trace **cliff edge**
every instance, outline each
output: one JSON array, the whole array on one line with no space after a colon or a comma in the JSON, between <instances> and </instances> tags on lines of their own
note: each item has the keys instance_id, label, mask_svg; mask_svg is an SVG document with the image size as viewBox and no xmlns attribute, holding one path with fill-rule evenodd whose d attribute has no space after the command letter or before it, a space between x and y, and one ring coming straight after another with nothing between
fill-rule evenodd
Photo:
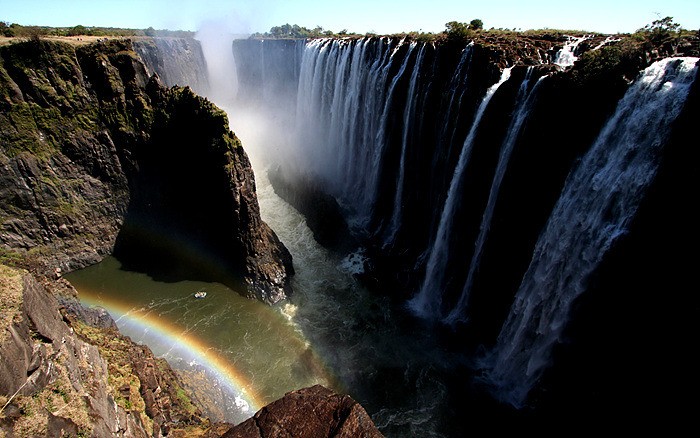
<instances>
[{"instance_id":1,"label":"cliff edge","mask_svg":"<svg viewBox=\"0 0 700 438\"><path fill-rule=\"evenodd\" d=\"M155 75L150 78L128 39L77 47L39 40L13 44L0 48L0 177L0 249L4 258L21 259L36 272L51 276L57 269L66 272L92 264L114 252L135 268L156 272L194 264L192 275L226 282L243 293L273 304L290 294L289 278L293 271L290 254L260 217L252 169L239 140L229 129L225 113L187 88L165 88ZM175 252L176 246L190 248L184 254Z\"/></svg>"}]
</instances>

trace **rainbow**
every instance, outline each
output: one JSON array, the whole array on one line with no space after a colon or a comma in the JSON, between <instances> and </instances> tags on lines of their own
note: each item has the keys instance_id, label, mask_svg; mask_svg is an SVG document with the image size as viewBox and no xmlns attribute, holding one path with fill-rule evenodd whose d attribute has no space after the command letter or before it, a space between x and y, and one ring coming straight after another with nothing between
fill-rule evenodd
<instances>
[{"instance_id":1,"label":"rainbow","mask_svg":"<svg viewBox=\"0 0 700 438\"><path fill-rule=\"evenodd\" d=\"M202 367L214 378L230 393L235 395L236 406L247 418L251 416L266 404L256 392L252 384L233 366L212 347L196 337L190 334L184 329L161 318L152 315L144 309L137 309L105 297L95 298L81 291L79 296L81 303L87 306L99 306L107 310L117 322L120 329L137 330L148 334L148 346L154 350L153 344L170 345L167 355L176 350L175 356L180 357L191 363L193 362Z\"/></svg>"}]
</instances>

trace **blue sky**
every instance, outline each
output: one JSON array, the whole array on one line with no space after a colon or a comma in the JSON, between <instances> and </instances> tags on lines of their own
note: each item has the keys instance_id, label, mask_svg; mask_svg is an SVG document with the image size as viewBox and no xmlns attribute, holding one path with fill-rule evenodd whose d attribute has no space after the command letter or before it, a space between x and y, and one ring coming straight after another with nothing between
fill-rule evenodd
<instances>
[{"instance_id":1,"label":"blue sky","mask_svg":"<svg viewBox=\"0 0 700 438\"><path fill-rule=\"evenodd\" d=\"M0 0L0 20L28 25L69 26L80 24L87 26L111 26L116 27L197 30L206 25L215 24L237 34L268 30L272 26L287 23L313 28L318 25L336 31L343 29L360 33L372 31L381 34L410 31L441 32L448 21L468 21L479 17L487 27L529 29L547 28L578 29L608 33L631 32L660 17L671 16L686 29L700 29L700 0L588 0L584 1L538 0L523 1L511 0L411 0L393 1L371 0L122 0Z\"/></svg>"}]
</instances>

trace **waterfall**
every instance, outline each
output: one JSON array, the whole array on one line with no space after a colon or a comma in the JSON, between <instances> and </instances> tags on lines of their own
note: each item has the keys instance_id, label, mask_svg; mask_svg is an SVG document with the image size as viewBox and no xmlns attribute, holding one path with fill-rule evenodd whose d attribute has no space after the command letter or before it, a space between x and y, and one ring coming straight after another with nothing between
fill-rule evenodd
<instances>
[{"instance_id":1,"label":"waterfall","mask_svg":"<svg viewBox=\"0 0 700 438\"><path fill-rule=\"evenodd\" d=\"M440 130L439 138L440 143L448 145L449 149L446 155L450 155L451 148L455 142L455 137L458 125L458 120L452 121L452 115L459 114L461 107L463 98L467 88L467 83L474 48L473 42L470 42L463 50L459 61L449 83L448 92L450 99L444 111L444 122ZM433 162L433 169L437 163Z\"/></svg>"},{"instance_id":2,"label":"waterfall","mask_svg":"<svg viewBox=\"0 0 700 438\"><path fill-rule=\"evenodd\" d=\"M400 160L398 164L399 168L399 174L397 179L396 190L392 215L388 230L388 235L385 239L385 244L389 245L394 242L400 225L403 201L406 153L408 148L409 136L412 131L415 123L415 109L417 97L416 86L422 66L426 45L422 45L417 56L410 79L403 119L403 127Z\"/></svg>"},{"instance_id":3,"label":"waterfall","mask_svg":"<svg viewBox=\"0 0 700 438\"><path fill-rule=\"evenodd\" d=\"M535 95L535 90L545 76L540 77L534 87L528 89L534 67L529 67L518 92L516 99L516 109L508 127L506 136L502 145L499 159L490 190L489 196L480 227L465 284L456 306L451 311L444 321L450 324L454 324L464 317L464 312L467 306L474 278L489 231L501 183L506 172L509 160L524 122L530 111Z\"/></svg>"},{"instance_id":4,"label":"waterfall","mask_svg":"<svg viewBox=\"0 0 700 438\"><path fill-rule=\"evenodd\" d=\"M531 262L518 290L509 315L502 328L495 346L483 362L487 381L493 384L498 397L518 407L525 403L528 393L542 375L549 363L552 348L557 344L568 321L573 302L586 290L587 282L607 252L626 232L657 170L663 145L671 124L682 109L690 87L697 74L697 58L677 58L658 61L645 70L630 87L592 146L569 176L547 223L537 242Z\"/></svg>"},{"instance_id":5,"label":"waterfall","mask_svg":"<svg viewBox=\"0 0 700 438\"><path fill-rule=\"evenodd\" d=\"M388 39L380 39L375 50L374 60L369 67L365 77L366 83L363 91L364 97L364 103L359 109L362 113L359 125L358 143L360 149L355 158L349 165L353 172L348 176L353 180L347 187L345 198L349 200L354 193L356 213L360 223L365 224L369 221L376 194L376 181L378 177L380 154L377 152L381 149L376 135L381 122L375 115L382 113L385 103L383 91L386 87L390 67L398 47L394 48ZM364 44L368 51L372 40L367 39Z\"/></svg>"},{"instance_id":6,"label":"waterfall","mask_svg":"<svg viewBox=\"0 0 700 438\"><path fill-rule=\"evenodd\" d=\"M575 52L579 44L589 38L589 36L585 35L581 37L568 37L568 41L560 51L558 51L555 59L553 63L562 67L568 67L573 65L578 58L575 54Z\"/></svg>"},{"instance_id":7,"label":"waterfall","mask_svg":"<svg viewBox=\"0 0 700 438\"><path fill-rule=\"evenodd\" d=\"M591 50L595 51L600 49L607 45L612 43L621 41L621 38L616 37L612 36L607 36L605 39L593 48Z\"/></svg>"},{"instance_id":8,"label":"waterfall","mask_svg":"<svg viewBox=\"0 0 700 438\"><path fill-rule=\"evenodd\" d=\"M299 163L300 169L321 179L331 194L339 198L353 209L355 224L367 225L372 213L386 144L385 130L397 84L405 72L416 43L411 43L397 73L389 80L389 71L403 42L394 43L387 39L348 40L313 40L307 44L302 57L297 104L297 147L302 153L303 163Z\"/></svg>"},{"instance_id":9,"label":"waterfall","mask_svg":"<svg viewBox=\"0 0 700 438\"><path fill-rule=\"evenodd\" d=\"M624 235L654 175L664 140L697 70L694 59L665 60L645 70L631 86L606 125L589 109L600 101L611 110L613 97L598 89L580 102L569 99L580 91L545 87L534 70L512 78L510 68L503 70L497 82L478 47L431 46L390 38L322 39L306 41L241 41L233 48L240 79L239 98L230 109L231 123L250 153L269 146L256 137L275 132L279 153L270 155L286 170L297 170L339 201L366 250L345 258L319 247L301 215L276 197L263 172L257 172L257 191L264 217L293 252L297 273L294 296L282 308L351 395L364 403L386 436L460 436L492 425L494 408L500 420L532 425L530 411L504 409L482 393L462 392L482 377L500 400L522 407L551 362L550 355L572 317L570 308L619 236ZM453 324L468 316L471 324L456 327L452 334L441 325L425 328L395 307L405 296L408 310L427 321ZM574 109L578 139L569 137L564 146L546 131L556 125L556 133L566 131L564 106ZM535 421L548 416L568 386L554 387L542 404L535 406ZM498 327L502 328L494 346L480 360L470 353L493 340ZM353 278L342 266L354 259L368 270ZM362 292L357 278L388 288L375 294ZM580 41L571 41L557 62L569 64ZM450 408L474 413L469 422L447 418ZM578 378L565 364L554 373L566 383ZM246 116L259 109L266 123L246 125ZM582 404L600 396L583 388ZM289 126L279 121L284 114L293 119ZM576 353L589 347L576 344Z\"/></svg>"},{"instance_id":10,"label":"waterfall","mask_svg":"<svg viewBox=\"0 0 700 438\"><path fill-rule=\"evenodd\" d=\"M397 85L404 74L409 62L410 56L417 43L411 43L398 72L393 78L387 92L385 104L381 113L380 121L376 138L377 149L375 149L372 159L373 170L370 189L372 190L374 195L371 208L373 208L376 201L380 171L381 171L383 154L388 142L387 133L387 126L390 115L392 111L392 105L395 92ZM366 221L371 220L371 211L369 209Z\"/></svg>"},{"instance_id":11,"label":"waterfall","mask_svg":"<svg viewBox=\"0 0 700 438\"><path fill-rule=\"evenodd\" d=\"M465 140L449 187L445 204L441 213L437 232L431 246L424 279L419 292L407 303L413 312L422 317L430 319L441 318L442 291L444 287L444 275L448 257L450 238L452 227L452 220L461 190L462 176L469 159L476 133L484 113L492 97L500 86L509 79L512 68L507 68L503 70L499 81L488 89L477 110L469 132Z\"/></svg>"}]
</instances>

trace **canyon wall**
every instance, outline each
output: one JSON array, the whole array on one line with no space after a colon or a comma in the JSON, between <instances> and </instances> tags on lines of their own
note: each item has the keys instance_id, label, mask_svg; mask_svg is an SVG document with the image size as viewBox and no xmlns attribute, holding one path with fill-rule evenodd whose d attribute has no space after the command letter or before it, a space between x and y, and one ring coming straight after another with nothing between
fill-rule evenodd
<instances>
[{"instance_id":1,"label":"canyon wall","mask_svg":"<svg viewBox=\"0 0 700 438\"><path fill-rule=\"evenodd\" d=\"M40 41L2 47L2 157L3 172L0 243L9 256L23 257L42 265L38 269L45 273L58 269L65 272L91 264L113 251L131 265L146 270L173 272L173 265L192 266L193 275L219 279L235 286L235 290L273 304L290 293L291 256L268 226L260 219L252 169L240 142L229 129L225 113L187 88L165 88L156 77L150 77L129 40L78 47ZM174 251L179 244L188 249L184 254Z\"/></svg>"},{"instance_id":2,"label":"canyon wall","mask_svg":"<svg viewBox=\"0 0 700 438\"><path fill-rule=\"evenodd\" d=\"M307 41L303 48L288 41L233 41L241 86L262 87L239 96L242 105L269 107L270 114L285 113L294 138L269 156L282 158L271 169L278 192L291 202L327 195L334 197L367 262L359 279L392 298L444 339L446 347L468 357L478 381L498 398L519 407L536 406L552 418L572 413L565 406L574 405L586 412L606 394L623 397L614 387L618 384L637 396L623 399L640 412L667 410L659 400L672 398L674 409L685 409L678 391L653 382L674 371L674 366L649 365L643 358L648 331L637 314L658 317L653 338L693 344L691 316L679 309L698 308L694 296L669 291L671 277L691 282L684 259L668 263L663 254L681 254L683 238L670 242L654 235L649 223L664 223L694 242L698 230L686 221L687 213L650 204L673 198L686 205L697 191L689 164L679 162L682 138L693 138L686 121L697 116L697 36L673 46L630 48L630 40L593 36L574 38L498 37L486 32L474 42L449 40L431 43L396 38L332 39ZM603 206L589 206L602 215L594 221L576 216L574 207L585 198L569 194L577 171L598 147L611 155L621 143L629 146L618 167L608 170L602 157L577 192L612 190ZM513 352L525 358L517 367L519 375L504 376L498 360ZM632 259L647 267L636 279L629 279ZM674 349L672 363L687 363L687 353ZM647 248L643 264L640 259L642 241L660 249L658 253ZM267 99L265 77L273 90L286 89ZM620 178L596 185L604 176L618 173ZM612 402L604 402L604 413L614 416ZM572 232L551 226L569 221ZM299 80L279 82L278 78L294 77L299 69ZM654 127L639 133L638 123ZM698 379L686 373L676 381ZM600 247L587 244L603 236ZM593 354L595 344L604 349L601 355ZM614 351L620 341L626 356ZM285 64L279 57L293 49ZM669 109L653 115L653 106ZM579 237L565 241L566 232ZM606 327L592 328L605 319ZM631 181L622 177L636 171ZM291 103L278 97L293 96Z\"/></svg>"},{"instance_id":3,"label":"canyon wall","mask_svg":"<svg viewBox=\"0 0 700 438\"><path fill-rule=\"evenodd\" d=\"M290 254L259 216L253 172L241 143L229 129L226 114L187 87L165 88L158 75L171 85L192 83L199 93L207 89L206 67L198 44L192 40L141 40L136 45L121 39L77 47L43 40L14 43L0 48L0 200L0 290L3 300L0 343L0 431L9 436L190 436L253 435L230 424L209 422L200 409L203 401L191 398L165 360L154 357L150 350L121 335L105 310L82 308L72 287L61 275L97 262L110 253L118 255L128 266L156 275L225 281L242 293L271 304L288 297L292 267ZM338 395L318 387L311 405L285 411L301 420L312 417L313 405L331 406L323 415L333 417L345 407L365 423L349 427L380 436L362 408L346 397L337 405ZM273 418L265 423L269 429L279 428ZM183 56L189 61L174 69ZM315 416L324 424L331 420Z\"/></svg>"}]
</instances>

